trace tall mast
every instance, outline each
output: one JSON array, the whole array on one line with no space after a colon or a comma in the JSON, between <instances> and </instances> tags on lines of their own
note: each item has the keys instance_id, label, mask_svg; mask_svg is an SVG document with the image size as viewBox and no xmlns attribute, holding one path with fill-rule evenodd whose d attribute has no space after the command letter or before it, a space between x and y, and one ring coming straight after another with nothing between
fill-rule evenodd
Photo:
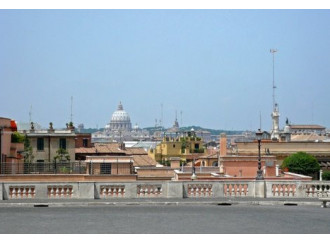
<instances>
[{"instance_id":1,"label":"tall mast","mask_svg":"<svg viewBox=\"0 0 330 242\"><path fill-rule=\"evenodd\" d=\"M32 105L30 106L29 117L29 123L33 122L32 121Z\"/></svg>"},{"instance_id":2,"label":"tall mast","mask_svg":"<svg viewBox=\"0 0 330 242\"><path fill-rule=\"evenodd\" d=\"M73 108L73 96L71 96L71 108L70 121L72 124L72 120L74 119L72 119L73 115L73 110L72 112Z\"/></svg>"},{"instance_id":3,"label":"tall mast","mask_svg":"<svg viewBox=\"0 0 330 242\"><path fill-rule=\"evenodd\" d=\"M271 54L272 52L273 58L273 88L272 86L273 90L273 110L275 110L276 103L275 98L275 88L276 90L275 81L275 64L274 66L275 60L275 54L277 51L277 49L270 49Z\"/></svg>"}]
</instances>

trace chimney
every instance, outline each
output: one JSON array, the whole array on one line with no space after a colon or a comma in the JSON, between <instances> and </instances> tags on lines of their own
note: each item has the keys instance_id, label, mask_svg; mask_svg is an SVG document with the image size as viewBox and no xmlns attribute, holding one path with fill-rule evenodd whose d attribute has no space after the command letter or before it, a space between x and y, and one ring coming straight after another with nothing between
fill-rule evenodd
<instances>
[{"instance_id":1,"label":"chimney","mask_svg":"<svg viewBox=\"0 0 330 242\"><path fill-rule=\"evenodd\" d=\"M170 164L172 169L180 169L180 164L181 158L179 157L171 157L170 160Z\"/></svg>"},{"instance_id":2,"label":"chimney","mask_svg":"<svg viewBox=\"0 0 330 242\"><path fill-rule=\"evenodd\" d=\"M227 154L227 140L226 135L225 133L221 133L220 136L220 157L226 156Z\"/></svg>"}]
</instances>

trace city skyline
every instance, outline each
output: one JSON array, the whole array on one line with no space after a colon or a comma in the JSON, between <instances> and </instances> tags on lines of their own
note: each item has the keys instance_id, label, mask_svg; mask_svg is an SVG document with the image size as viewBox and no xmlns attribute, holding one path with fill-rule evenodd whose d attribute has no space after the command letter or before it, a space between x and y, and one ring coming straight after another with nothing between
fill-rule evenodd
<instances>
[{"instance_id":1,"label":"city skyline","mask_svg":"<svg viewBox=\"0 0 330 242\"><path fill-rule=\"evenodd\" d=\"M271 49L277 49L275 56L275 71L276 101L279 105L281 129L287 117L293 124L317 124L330 127L330 115L326 110L330 71L327 67L330 59L330 48L327 42L330 36L328 24L330 17L330 10L0 10L1 47L0 66L0 78L5 92L0 93L0 99L3 104L0 115L24 122L29 122L29 113L32 105L32 120L46 127L52 121L55 127L64 127L71 119L71 97L73 97L73 122L77 125L82 122L88 128L103 127L110 122L111 116L120 101L130 115L133 126L136 122L141 127L150 127L163 116L163 126L168 127L173 125L177 113L178 120L181 126L180 114L182 110L182 126L196 125L207 128L231 130L255 130L262 126L263 130L271 130L273 66Z\"/></svg>"}]
</instances>

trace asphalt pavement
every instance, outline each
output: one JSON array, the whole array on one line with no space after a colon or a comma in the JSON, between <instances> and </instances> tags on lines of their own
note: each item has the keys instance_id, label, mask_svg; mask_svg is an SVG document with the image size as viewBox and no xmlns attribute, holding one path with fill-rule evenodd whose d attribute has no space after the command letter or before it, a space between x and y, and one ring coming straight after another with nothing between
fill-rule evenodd
<instances>
[{"instance_id":1,"label":"asphalt pavement","mask_svg":"<svg viewBox=\"0 0 330 242\"><path fill-rule=\"evenodd\" d=\"M232 204L196 204L172 203L166 204L154 203L152 207L147 203L100 204L94 203L87 206L60 206L48 207L44 206L30 207L13 206L9 207L0 207L0 234L7 234L330 234L330 208L322 208L318 206L296 205L287 206L279 205L266 206L254 204L245 204L237 202Z\"/></svg>"}]
</instances>

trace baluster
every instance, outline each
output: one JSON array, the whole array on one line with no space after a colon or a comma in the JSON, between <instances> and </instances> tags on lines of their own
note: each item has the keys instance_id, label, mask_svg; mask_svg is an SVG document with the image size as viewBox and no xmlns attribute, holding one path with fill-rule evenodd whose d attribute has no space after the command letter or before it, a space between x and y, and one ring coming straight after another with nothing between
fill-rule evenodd
<instances>
[{"instance_id":1,"label":"baluster","mask_svg":"<svg viewBox=\"0 0 330 242\"><path fill-rule=\"evenodd\" d=\"M196 197L200 196L200 191L198 185L196 185L195 194Z\"/></svg>"},{"instance_id":2,"label":"baluster","mask_svg":"<svg viewBox=\"0 0 330 242\"><path fill-rule=\"evenodd\" d=\"M34 198L35 194L35 187L32 187L31 190L31 197Z\"/></svg>"},{"instance_id":3,"label":"baluster","mask_svg":"<svg viewBox=\"0 0 330 242\"><path fill-rule=\"evenodd\" d=\"M308 185L306 185L305 190L306 192L306 196L309 197L310 195L310 186Z\"/></svg>"},{"instance_id":4,"label":"baluster","mask_svg":"<svg viewBox=\"0 0 330 242\"><path fill-rule=\"evenodd\" d=\"M64 193L64 191L63 187L60 187L59 190L60 197L63 197Z\"/></svg>"},{"instance_id":5,"label":"baluster","mask_svg":"<svg viewBox=\"0 0 330 242\"><path fill-rule=\"evenodd\" d=\"M237 191L239 196L241 196L241 186L243 185L239 184L237 186Z\"/></svg>"},{"instance_id":6,"label":"baluster","mask_svg":"<svg viewBox=\"0 0 330 242\"><path fill-rule=\"evenodd\" d=\"M236 184L232 184L231 187L232 185L231 191L231 195L233 196L237 195L235 193L235 188Z\"/></svg>"},{"instance_id":7,"label":"baluster","mask_svg":"<svg viewBox=\"0 0 330 242\"><path fill-rule=\"evenodd\" d=\"M53 197L53 187L48 186L50 187L48 187L49 197Z\"/></svg>"},{"instance_id":8,"label":"baluster","mask_svg":"<svg viewBox=\"0 0 330 242\"><path fill-rule=\"evenodd\" d=\"M140 192L140 196L143 196L144 194L144 190L142 186L141 187Z\"/></svg>"},{"instance_id":9,"label":"baluster","mask_svg":"<svg viewBox=\"0 0 330 242\"><path fill-rule=\"evenodd\" d=\"M223 189L224 192L224 196L227 196L227 184L224 184Z\"/></svg>"},{"instance_id":10,"label":"baluster","mask_svg":"<svg viewBox=\"0 0 330 242\"><path fill-rule=\"evenodd\" d=\"M72 185L69 189L69 193L70 197L72 196L74 191Z\"/></svg>"},{"instance_id":11,"label":"baluster","mask_svg":"<svg viewBox=\"0 0 330 242\"><path fill-rule=\"evenodd\" d=\"M228 184L227 187L227 196L231 196L231 184Z\"/></svg>"},{"instance_id":12,"label":"baluster","mask_svg":"<svg viewBox=\"0 0 330 242\"><path fill-rule=\"evenodd\" d=\"M26 187L22 187L21 192L21 196L22 198L26 198L26 190L27 188Z\"/></svg>"},{"instance_id":13,"label":"baluster","mask_svg":"<svg viewBox=\"0 0 330 242\"><path fill-rule=\"evenodd\" d=\"M32 198L31 193L31 191L32 187L29 187L27 194L27 198Z\"/></svg>"},{"instance_id":14,"label":"baluster","mask_svg":"<svg viewBox=\"0 0 330 242\"><path fill-rule=\"evenodd\" d=\"M19 187L16 187L15 190L15 198L18 198L19 196Z\"/></svg>"},{"instance_id":15,"label":"baluster","mask_svg":"<svg viewBox=\"0 0 330 242\"><path fill-rule=\"evenodd\" d=\"M120 197L118 196L122 195L122 191L120 186L118 189L118 193L117 197Z\"/></svg>"}]
</instances>

